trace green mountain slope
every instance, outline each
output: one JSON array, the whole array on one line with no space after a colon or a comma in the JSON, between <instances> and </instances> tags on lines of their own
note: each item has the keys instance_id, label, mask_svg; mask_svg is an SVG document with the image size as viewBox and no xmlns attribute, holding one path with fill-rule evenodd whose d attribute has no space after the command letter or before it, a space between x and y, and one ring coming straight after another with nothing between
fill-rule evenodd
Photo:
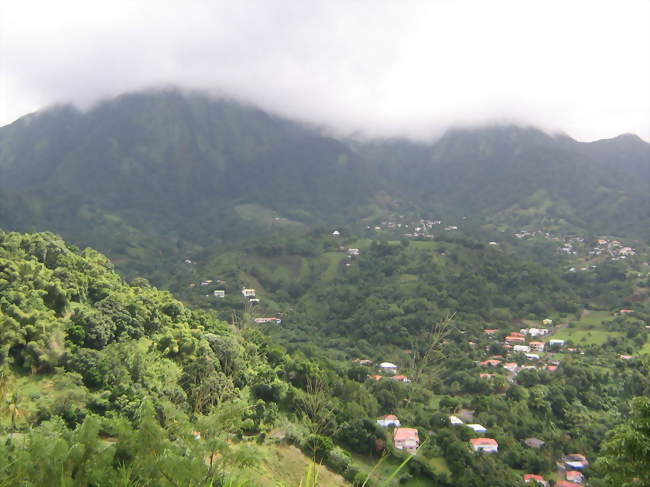
<instances>
[{"instance_id":1,"label":"green mountain slope","mask_svg":"<svg viewBox=\"0 0 650 487\"><path fill-rule=\"evenodd\" d=\"M405 199L409 198L421 208L442 216L465 217L471 225L480 226L488 224L510 230L526 227L558 230L641 236L647 239L650 226L650 146L633 135L590 143L580 143L565 136L550 136L536 129L511 126L496 126L480 129L452 130L433 145L411 144L405 141L389 142L380 150L375 147L361 150L373 155L382 154L381 165L401 186L400 195ZM395 150L410 156L398 158Z\"/></svg>"},{"instance_id":2,"label":"green mountain slope","mask_svg":"<svg viewBox=\"0 0 650 487\"><path fill-rule=\"evenodd\" d=\"M178 270L178 263L197 252L264 232L270 235L321 224L361 226L397 213L462 222L467 229L513 232L522 228L543 228L565 233L611 234L646 238L650 227L648 179L650 149L646 143L630 135L584 145L564 136L551 136L531 128L504 126L451 131L434 143L417 143L399 140L359 141L327 137L318 129L267 114L261 110L232 101L170 91L129 94L103 102L84 113L70 107L57 107L22 118L0 130L0 227L25 231L53 230L81 246L90 245L106 253L130 276L145 275L160 283Z\"/></svg>"}]
</instances>

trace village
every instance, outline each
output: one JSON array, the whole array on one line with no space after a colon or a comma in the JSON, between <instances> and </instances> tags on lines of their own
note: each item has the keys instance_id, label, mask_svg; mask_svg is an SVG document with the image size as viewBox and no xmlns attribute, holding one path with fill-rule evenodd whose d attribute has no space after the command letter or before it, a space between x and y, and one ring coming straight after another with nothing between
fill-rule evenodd
<instances>
[{"instance_id":1,"label":"village","mask_svg":"<svg viewBox=\"0 0 650 487\"><path fill-rule=\"evenodd\" d=\"M506 351L502 354L488 356L482 361L476 362L477 367L495 371L478 373L481 380L494 380L499 370L504 371L508 382L512 384L516 383L518 374L523 370L545 370L552 373L561 373L561 357L563 353L585 354L575 347L566 347L566 340L551 338L555 330L553 320L545 319L536 327L521 328L517 331L510 331L495 329L483 329L484 334L494 343L498 343ZM468 440L468 448L476 454L499 454L499 445L496 439L490 437L489 429L475 421L475 411L467 409L459 409L448 417L450 426L469 428L473 437ZM584 487L590 485L584 472L590 464L584 453L572 452L557 459L557 479L553 485L560 487ZM376 419L378 426L392 430L391 437L395 448L415 455L420 445L418 429L403 425L398 416L390 413ZM370 381L388 380L408 384L412 381L400 371L401 367L391 362L381 362L377 364L368 359L354 359L357 365L373 368L377 371L367 376ZM543 475L527 473L523 475L523 482L547 487L552 484ZM543 449L546 441L533 437L521 440L527 447L536 450ZM631 360L632 356L618 355L620 360ZM623 315L633 310L620 310ZM428 435L436 433L429 430Z\"/></svg>"}]
</instances>

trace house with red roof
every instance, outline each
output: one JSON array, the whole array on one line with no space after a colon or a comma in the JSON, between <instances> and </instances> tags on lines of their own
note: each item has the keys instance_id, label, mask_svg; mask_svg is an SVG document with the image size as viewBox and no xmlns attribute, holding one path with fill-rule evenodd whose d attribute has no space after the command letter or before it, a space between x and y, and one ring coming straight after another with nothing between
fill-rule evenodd
<instances>
[{"instance_id":1,"label":"house with red roof","mask_svg":"<svg viewBox=\"0 0 650 487\"><path fill-rule=\"evenodd\" d=\"M539 475L531 474L525 474L523 477L525 483L529 483L534 482L545 487L548 487L549 483L545 480L543 476Z\"/></svg>"},{"instance_id":2,"label":"house with red roof","mask_svg":"<svg viewBox=\"0 0 650 487\"><path fill-rule=\"evenodd\" d=\"M415 453L419 445L419 437L417 429L413 428L405 428L399 427L394 430L393 437L395 448L408 451L410 453Z\"/></svg>"},{"instance_id":3,"label":"house with red roof","mask_svg":"<svg viewBox=\"0 0 650 487\"><path fill-rule=\"evenodd\" d=\"M525 343L525 339L524 337L514 336L511 335L504 338L507 343Z\"/></svg>"},{"instance_id":4,"label":"house with red roof","mask_svg":"<svg viewBox=\"0 0 650 487\"><path fill-rule=\"evenodd\" d=\"M479 363L479 365L484 366L489 366L496 367L500 365L501 364L501 360L495 359L490 359Z\"/></svg>"},{"instance_id":5,"label":"house with red roof","mask_svg":"<svg viewBox=\"0 0 650 487\"><path fill-rule=\"evenodd\" d=\"M571 471L566 471L566 472L565 476L567 481L579 483L583 483L585 479L584 475L581 472L573 470Z\"/></svg>"},{"instance_id":6,"label":"house with red roof","mask_svg":"<svg viewBox=\"0 0 650 487\"><path fill-rule=\"evenodd\" d=\"M479 452L482 451L488 453L494 453L498 452L498 445L497 441L491 438L475 438L469 440L472 447L475 452Z\"/></svg>"}]
</instances>

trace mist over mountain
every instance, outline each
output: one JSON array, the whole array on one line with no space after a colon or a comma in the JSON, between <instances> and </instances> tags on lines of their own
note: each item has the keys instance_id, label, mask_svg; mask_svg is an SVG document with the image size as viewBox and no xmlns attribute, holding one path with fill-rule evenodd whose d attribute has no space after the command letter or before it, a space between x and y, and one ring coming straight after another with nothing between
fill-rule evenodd
<instances>
[{"instance_id":1,"label":"mist over mountain","mask_svg":"<svg viewBox=\"0 0 650 487\"><path fill-rule=\"evenodd\" d=\"M136 259L153 252L173 253L249 236L262 229L279 231L313 225L365 224L393 209L436 217L463 218L474 225L510 231L528 225L647 237L650 222L648 199L650 145L631 134L585 144L564 136L552 136L534 128L502 125L450 130L440 140L429 143L400 140L361 141L327 136L318 129L234 101L171 91L131 93L101 103L85 112L64 105L32 114L0 129L0 226L8 229L57 231L77 244L94 246L114 257Z\"/></svg>"}]
</instances>

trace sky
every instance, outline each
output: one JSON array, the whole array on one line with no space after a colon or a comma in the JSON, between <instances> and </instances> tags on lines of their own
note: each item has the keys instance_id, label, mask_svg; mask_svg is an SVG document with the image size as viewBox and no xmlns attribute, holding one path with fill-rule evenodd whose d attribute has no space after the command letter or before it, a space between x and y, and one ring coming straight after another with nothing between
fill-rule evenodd
<instances>
[{"instance_id":1,"label":"sky","mask_svg":"<svg viewBox=\"0 0 650 487\"><path fill-rule=\"evenodd\" d=\"M125 92L161 86L177 86L235 97L279 114L329 127L342 133L375 136L406 136L423 139L435 137L451 126L509 123L528 124L586 141L632 132L650 141L650 0L342 0L132 1L0 0L0 126L25 114L56 103L73 103L83 108L96 102Z\"/></svg>"}]
</instances>

